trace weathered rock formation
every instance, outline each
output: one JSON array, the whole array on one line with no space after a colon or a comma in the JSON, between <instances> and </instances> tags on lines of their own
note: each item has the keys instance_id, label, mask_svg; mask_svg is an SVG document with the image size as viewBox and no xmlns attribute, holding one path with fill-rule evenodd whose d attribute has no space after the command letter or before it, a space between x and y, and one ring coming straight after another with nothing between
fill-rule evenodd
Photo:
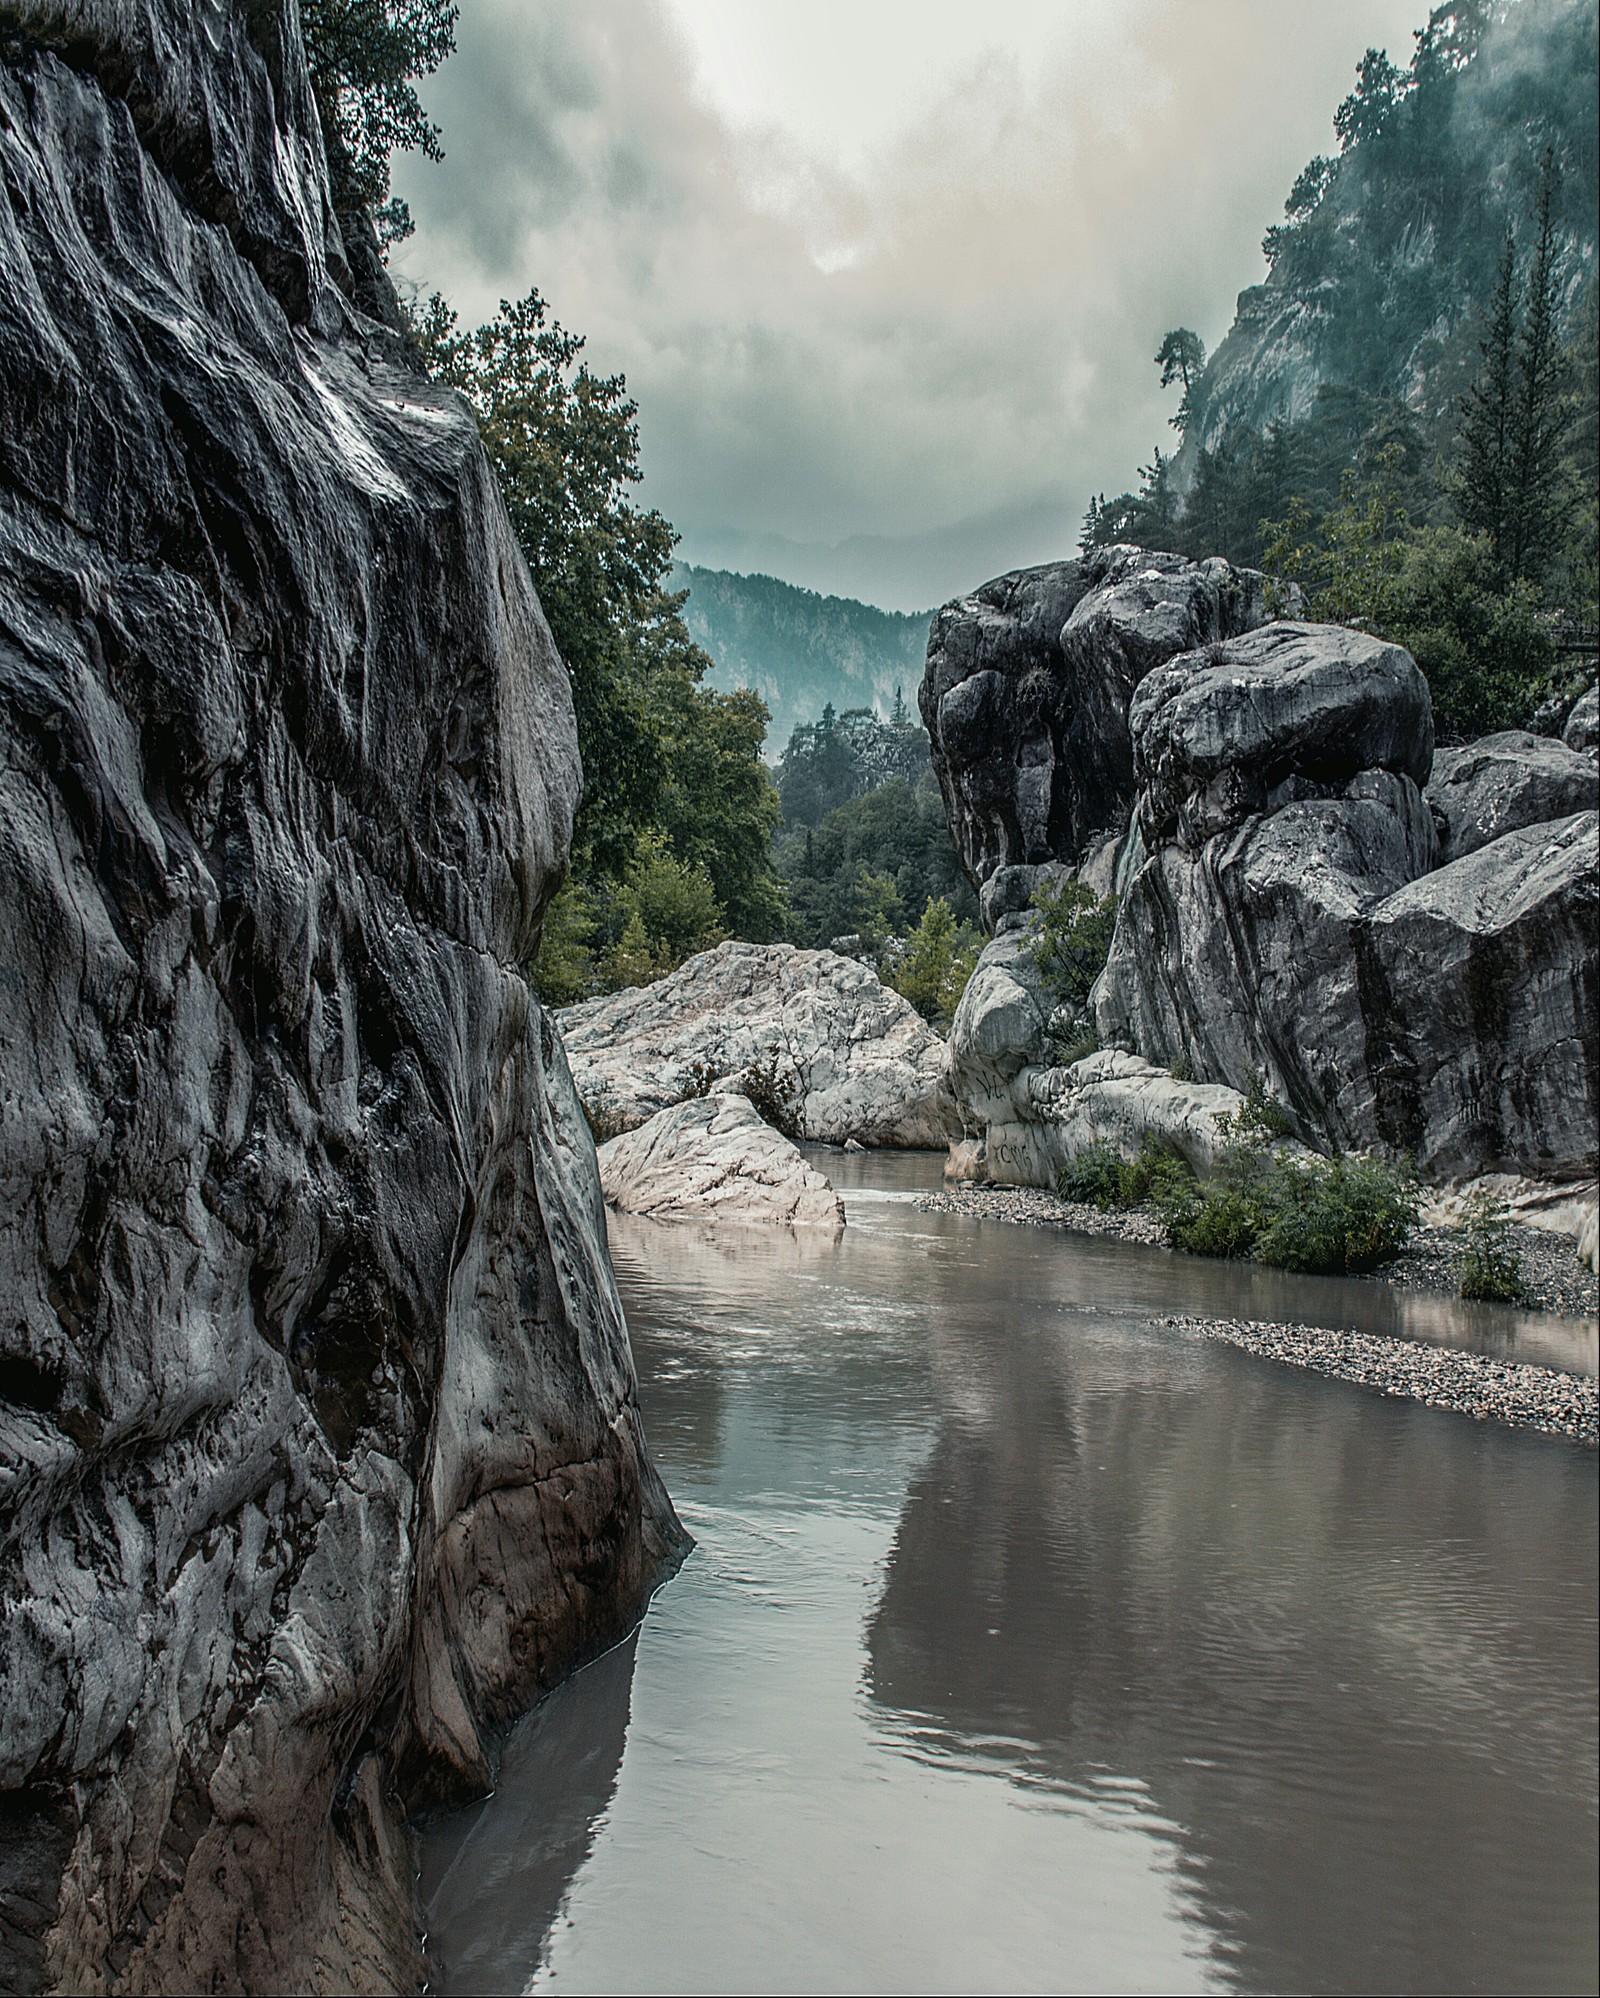
<instances>
[{"instance_id":1,"label":"weathered rock formation","mask_svg":"<svg viewBox=\"0 0 1600 1998\"><path fill-rule=\"evenodd\" d=\"M953 1156L953 1168L1047 1184L1061 1158L1103 1137L1130 1149L1141 1128L1172 1138L1204 1169L1207 1131L1227 1108L1190 1105L1188 1091L1221 1085L1227 1102L1264 1077L1312 1144L1409 1152L1425 1174L1442 1181L1496 1172L1578 1182L1594 1174L1600 1067L1597 1043L1595 764L1569 747L1516 734L1435 757L1427 683L1402 649L1345 628L1274 622L1167 657L1143 672L1109 734L1117 756L1126 738L1130 813L1123 829L1051 852L1043 837L1019 859L997 841L968 836L970 799L1005 795L1017 744L1000 729L988 746L988 772L968 770L948 790L953 828L995 930L950 1032L950 1085L971 1144ZM1121 897L1110 960L1095 993L1095 1024L1109 1055L1062 1069L1050 1052L1051 1005L1033 969L1024 904L1049 867ZM1206 1080L1159 1085L1141 1069L1116 1078L1152 1107L1132 1123L1096 1095L1112 1077L1096 1065L1116 1054ZM934 633L924 709L937 711L949 647ZM990 619L984 670L1004 682L1005 639ZM1127 645L1107 637L1107 683L1124 684ZM1015 638L1015 662L1029 671L1037 648ZM1182 590L1180 571L1164 557L1164 589ZM1108 758L1087 761L1097 786Z\"/></svg>"},{"instance_id":2,"label":"weathered rock formation","mask_svg":"<svg viewBox=\"0 0 1600 1998\"><path fill-rule=\"evenodd\" d=\"M661 981L581 1003L562 1012L559 1022L579 1094L596 1130L606 1137L631 1129L671 1104L703 1092L713 1081L761 1070L768 1087L787 1094L787 1116L798 1136L817 1142L940 1148L954 1130L945 1079L945 1046L911 1006L863 964L829 951L729 942L692 958Z\"/></svg>"},{"instance_id":3,"label":"weathered rock formation","mask_svg":"<svg viewBox=\"0 0 1600 1998\"><path fill-rule=\"evenodd\" d=\"M568 687L467 410L413 373L335 225L294 5L32 0L0 10L0 791L0 1175L0 1490L0 1984L9 1989L407 1989L418 1971L401 1807L485 1784L488 1730L623 1627L682 1538L642 1442L629 1347L609 1269L594 1152L555 1034L518 974L564 860L579 775Z\"/></svg>"},{"instance_id":4,"label":"weathered rock formation","mask_svg":"<svg viewBox=\"0 0 1600 1998\"><path fill-rule=\"evenodd\" d=\"M1102 1142L1134 1157L1148 1136L1176 1149L1203 1175L1214 1166L1245 1100L1238 1091L1218 1084L1178 1080L1165 1069L1129 1053L1103 1050L1071 1064L1062 1063L1051 1041L1054 1006L1036 965L1033 939L1021 923L1009 927L986 947L957 1009L948 1041L950 1082L967 1135L951 1144L947 1177L1003 1184L1051 1186L1066 1160Z\"/></svg>"},{"instance_id":5,"label":"weathered rock formation","mask_svg":"<svg viewBox=\"0 0 1600 1998\"><path fill-rule=\"evenodd\" d=\"M953 836L992 930L1006 907L989 885L1002 872L1060 860L1075 862L1092 844L1125 828L1135 792L1127 704L1143 676L1175 655L1255 629L1266 619L1264 579L1220 560L1199 562L1118 546L1088 558L1012 573L943 608L934 620L919 701ZM1026 903L1026 880L1007 874L1011 907Z\"/></svg>"},{"instance_id":6,"label":"weathered rock formation","mask_svg":"<svg viewBox=\"0 0 1600 1998\"><path fill-rule=\"evenodd\" d=\"M606 1203L622 1211L662 1220L691 1220L842 1228L845 1219L843 1203L826 1177L807 1164L795 1145L765 1122L747 1098L729 1086L707 1096L676 1104L602 1146L598 1158Z\"/></svg>"},{"instance_id":7,"label":"weathered rock formation","mask_svg":"<svg viewBox=\"0 0 1600 1998\"><path fill-rule=\"evenodd\" d=\"M1507 833L1600 808L1600 763L1567 744L1519 731L1508 731L1437 753L1425 794L1439 833L1441 858L1446 861L1462 858Z\"/></svg>"}]
</instances>

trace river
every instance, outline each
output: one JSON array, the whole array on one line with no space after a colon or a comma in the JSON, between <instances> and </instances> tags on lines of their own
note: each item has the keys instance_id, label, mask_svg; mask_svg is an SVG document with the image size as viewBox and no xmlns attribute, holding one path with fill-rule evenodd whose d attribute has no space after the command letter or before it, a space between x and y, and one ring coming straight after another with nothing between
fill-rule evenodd
<instances>
[{"instance_id":1,"label":"river","mask_svg":"<svg viewBox=\"0 0 1600 1998\"><path fill-rule=\"evenodd\" d=\"M851 1222L838 1244L610 1219L651 1445L697 1548L631 1638L560 1688L510 1734L493 1798L433 1825L422 1842L422 1889L438 1988L447 1991L1594 1991L1597 1982L1596 1453L1322 1380L1152 1322L1161 1310L1292 1316L1390 1330L1397 1304L1385 1285L1318 1286L1035 1229L917 1211L911 1193L938 1180L936 1157L827 1155ZM1411 1331L1536 1358L1592 1331L1431 1304Z\"/></svg>"}]
</instances>

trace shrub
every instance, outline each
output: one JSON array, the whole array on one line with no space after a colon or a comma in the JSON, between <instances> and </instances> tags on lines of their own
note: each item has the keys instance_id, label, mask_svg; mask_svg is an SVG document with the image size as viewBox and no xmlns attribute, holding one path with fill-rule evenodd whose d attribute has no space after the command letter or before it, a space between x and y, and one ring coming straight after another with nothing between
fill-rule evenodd
<instances>
[{"instance_id":1,"label":"shrub","mask_svg":"<svg viewBox=\"0 0 1600 1998\"><path fill-rule=\"evenodd\" d=\"M1246 1144L1257 1144L1292 1135L1294 1131L1292 1119L1282 1104L1270 1093L1265 1075L1259 1071L1252 1071L1242 1092L1245 1100L1230 1122L1239 1139Z\"/></svg>"},{"instance_id":2,"label":"shrub","mask_svg":"<svg viewBox=\"0 0 1600 1998\"><path fill-rule=\"evenodd\" d=\"M1074 1015L1083 1013L1094 984L1106 965L1115 929L1117 898L1110 896L1098 901L1083 881L1069 880L1057 887L1047 880L1034 892L1033 905L1041 919L1034 933L1033 959L1046 989L1056 1001Z\"/></svg>"},{"instance_id":3,"label":"shrub","mask_svg":"<svg viewBox=\"0 0 1600 1998\"><path fill-rule=\"evenodd\" d=\"M764 1059L753 1060L743 1072L740 1081L743 1092L764 1121L794 1142L799 1142L805 1135L798 1108L802 1090L801 1078L792 1063L786 1066L777 1046L768 1046Z\"/></svg>"},{"instance_id":4,"label":"shrub","mask_svg":"<svg viewBox=\"0 0 1600 1998\"><path fill-rule=\"evenodd\" d=\"M1469 1197L1463 1229L1463 1246L1455 1265L1458 1293L1465 1300L1516 1303L1527 1297L1520 1256L1509 1236L1510 1223L1502 1206L1483 1188Z\"/></svg>"},{"instance_id":5,"label":"shrub","mask_svg":"<svg viewBox=\"0 0 1600 1998\"><path fill-rule=\"evenodd\" d=\"M1417 1190L1409 1171L1368 1157L1300 1160L1270 1157L1261 1143L1230 1146L1214 1178L1204 1183L1172 1173L1154 1185L1154 1200L1172 1246L1196 1254L1247 1259L1302 1273L1344 1273L1373 1269L1400 1254L1417 1220Z\"/></svg>"},{"instance_id":6,"label":"shrub","mask_svg":"<svg viewBox=\"0 0 1600 1998\"><path fill-rule=\"evenodd\" d=\"M1057 1177L1057 1192L1061 1198L1093 1205L1103 1211L1136 1206L1160 1194L1163 1189L1195 1183L1187 1164L1174 1149L1147 1135L1136 1158L1128 1161L1113 1145L1102 1141L1066 1162Z\"/></svg>"},{"instance_id":7,"label":"shrub","mask_svg":"<svg viewBox=\"0 0 1600 1998\"><path fill-rule=\"evenodd\" d=\"M1418 1195L1412 1175L1377 1158L1340 1156L1329 1160L1298 1161L1279 1158L1266 1176L1263 1220L1254 1250L1257 1261L1294 1271L1328 1273L1366 1271L1393 1260L1403 1249L1417 1221Z\"/></svg>"}]
</instances>

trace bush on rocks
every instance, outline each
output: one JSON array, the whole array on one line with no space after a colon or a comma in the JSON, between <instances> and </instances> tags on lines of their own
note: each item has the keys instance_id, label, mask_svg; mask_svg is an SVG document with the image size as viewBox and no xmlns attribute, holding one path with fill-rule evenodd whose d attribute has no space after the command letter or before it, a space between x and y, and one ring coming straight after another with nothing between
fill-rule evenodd
<instances>
[{"instance_id":1,"label":"bush on rocks","mask_svg":"<svg viewBox=\"0 0 1600 1998\"><path fill-rule=\"evenodd\" d=\"M1185 1162L1171 1147L1147 1136L1136 1159L1128 1160L1110 1143L1100 1142L1066 1162L1057 1178L1057 1192L1061 1199L1093 1206L1102 1211L1133 1208L1158 1196L1161 1190L1193 1179Z\"/></svg>"}]
</instances>

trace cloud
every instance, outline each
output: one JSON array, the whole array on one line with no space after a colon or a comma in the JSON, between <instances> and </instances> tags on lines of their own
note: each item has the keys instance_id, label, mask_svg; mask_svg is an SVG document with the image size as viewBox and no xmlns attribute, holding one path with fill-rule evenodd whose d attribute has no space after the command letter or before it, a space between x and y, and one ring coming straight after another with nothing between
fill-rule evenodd
<instances>
[{"instance_id":1,"label":"cloud","mask_svg":"<svg viewBox=\"0 0 1600 1998\"><path fill-rule=\"evenodd\" d=\"M710 90L685 17L640 0L472 0L460 21L459 50L426 93L449 155L440 168L407 161L397 179L419 222L400 274L444 291L469 319L536 283L565 324L586 334L595 367L625 373L640 407L647 496L680 527L686 559L770 567L796 581L921 608L1006 567L1070 551L1090 493L1122 488L1154 445L1174 442L1151 357L1169 325L1192 324L1213 344L1230 321L1235 291L1260 277L1259 239L1301 163L1331 139L1331 114L1369 40L1405 56L1410 9L1392 0L1345 0L1336 8L1262 0L1077 0L1057 37L960 51L961 68L927 62L916 93L870 142L847 148L793 121L732 115L727 80ZM783 59L816 63L815 89L842 63L890 60L893 36L850 48L837 35ZM878 0L912 35L932 17Z\"/></svg>"}]
</instances>

